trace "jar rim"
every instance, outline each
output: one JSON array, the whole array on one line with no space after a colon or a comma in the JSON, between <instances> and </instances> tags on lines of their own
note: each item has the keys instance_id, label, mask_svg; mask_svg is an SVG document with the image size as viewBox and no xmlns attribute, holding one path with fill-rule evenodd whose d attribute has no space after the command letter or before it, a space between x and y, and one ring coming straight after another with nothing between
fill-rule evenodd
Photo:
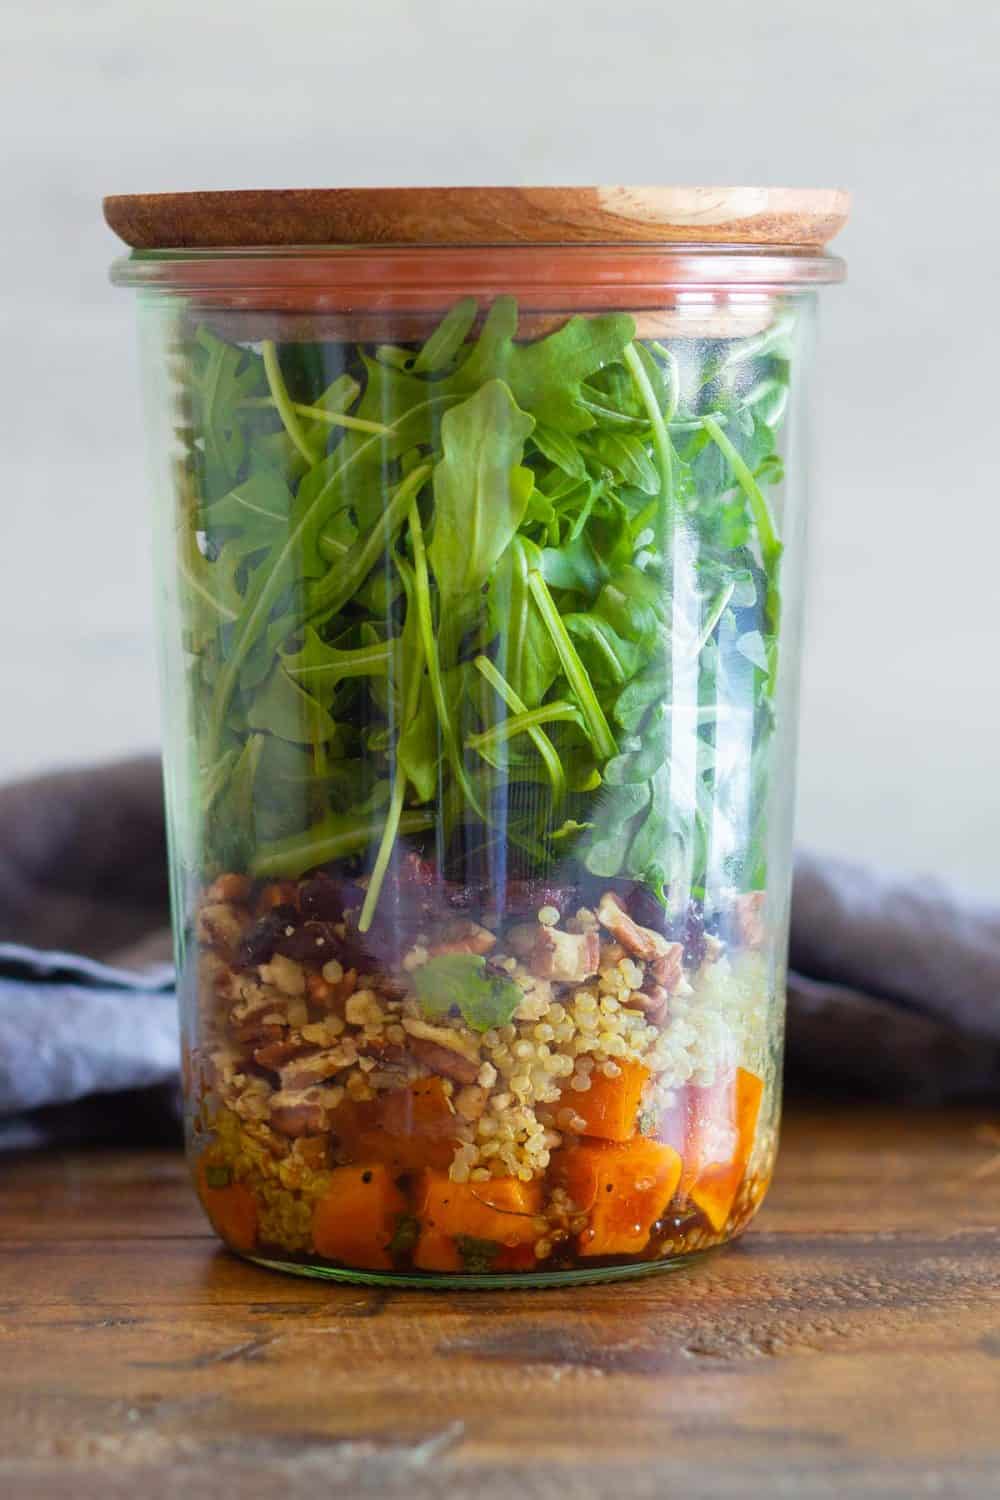
<instances>
[{"instance_id":1,"label":"jar rim","mask_svg":"<svg viewBox=\"0 0 1000 1500\"><path fill-rule=\"evenodd\" d=\"M424 308L442 305L455 296L509 292L540 306L568 295L584 298L590 293L600 305L631 306L669 294L683 297L754 296L843 282L847 270L843 259L812 247L789 245L627 243L591 244L533 243L481 245L312 245L139 249L112 262L111 280L117 286L218 298L227 306L255 305L258 300L308 294L331 308Z\"/></svg>"}]
</instances>

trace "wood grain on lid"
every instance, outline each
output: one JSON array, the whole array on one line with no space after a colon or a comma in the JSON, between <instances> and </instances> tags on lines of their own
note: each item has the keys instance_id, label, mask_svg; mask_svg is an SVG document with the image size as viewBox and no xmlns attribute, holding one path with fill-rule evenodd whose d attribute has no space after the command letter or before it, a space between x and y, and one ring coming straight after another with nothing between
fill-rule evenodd
<instances>
[{"instance_id":1,"label":"wood grain on lid","mask_svg":"<svg viewBox=\"0 0 1000 1500\"><path fill-rule=\"evenodd\" d=\"M110 196L103 201L106 221L125 243L136 249L196 249L378 244L414 245L596 244L651 243L758 245L821 248L843 227L849 211L849 195L842 190L747 187L593 187L471 187L251 190Z\"/></svg>"}]
</instances>

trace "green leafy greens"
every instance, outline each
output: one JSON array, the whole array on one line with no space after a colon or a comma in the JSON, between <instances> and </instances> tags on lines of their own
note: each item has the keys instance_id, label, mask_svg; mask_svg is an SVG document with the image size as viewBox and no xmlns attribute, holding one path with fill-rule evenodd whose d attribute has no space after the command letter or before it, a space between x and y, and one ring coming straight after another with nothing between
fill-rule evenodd
<instances>
[{"instance_id":1,"label":"green leafy greens","mask_svg":"<svg viewBox=\"0 0 1000 1500\"><path fill-rule=\"evenodd\" d=\"M187 852L207 869L242 868L258 876L295 877L325 862L351 860L369 875L361 929L375 921L387 876L405 846L433 856L441 873L458 880L489 879L510 864L538 876L568 869L638 882L678 909L723 880L750 890L761 883L766 845L766 751L775 716L782 544L767 489L783 477L777 437L785 411L794 326L790 312L753 338L643 344L628 314L573 318L538 340L519 339L516 302L499 296L482 317L473 298L457 303L421 347L262 343L259 350L220 340L206 323L192 332L183 364L185 457L178 487L177 587L183 614L200 796L201 847ZM476 1030L504 1024L518 1002L518 987L471 954L436 957L414 975L425 1012L442 1016L455 1006Z\"/></svg>"}]
</instances>

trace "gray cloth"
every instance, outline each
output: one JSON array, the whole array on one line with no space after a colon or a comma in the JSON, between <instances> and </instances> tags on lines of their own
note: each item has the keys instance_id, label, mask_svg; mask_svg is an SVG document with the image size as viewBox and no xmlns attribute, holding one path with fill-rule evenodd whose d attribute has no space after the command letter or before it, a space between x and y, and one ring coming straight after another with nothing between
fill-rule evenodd
<instances>
[{"instance_id":1,"label":"gray cloth","mask_svg":"<svg viewBox=\"0 0 1000 1500\"><path fill-rule=\"evenodd\" d=\"M801 853L796 862L792 908L788 1020L788 1072L791 1084L857 1092L921 1104L1000 1095L1000 908L972 901L937 881L894 879L848 862Z\"/></svg>"},{"instance_id":2,"label":"gray cloth","mask_svg":"<svg viewBox=\"0 0 1000 1500\"><path fill-rule=\"evenodd\" d=\"M167 877L159 762L148 757L90 771L52 775L0 789L0 1149L69 1140L129 1142L176 1139L178 1034L166 935ZM1000 910L976 904L929 882L895 881L844 862L803 854L797 861L793 898L786 1079L793 1091L834 1096L863 1095L919 1103L1000 1095Z\"/></svg>"}]
</instances>

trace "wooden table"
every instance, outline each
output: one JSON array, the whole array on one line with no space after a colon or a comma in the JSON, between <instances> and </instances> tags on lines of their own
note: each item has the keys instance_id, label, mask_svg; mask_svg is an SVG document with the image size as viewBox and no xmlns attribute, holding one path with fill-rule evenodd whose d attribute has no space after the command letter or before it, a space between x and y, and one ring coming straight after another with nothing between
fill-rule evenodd
<instances>
[{"instance_id":1,"label":"wooden table","mask_svg":"<svg viewBox=\"0 0 1000 1500\"><path fill-rule=\"evenodd\" d=\"M345 1288L268 1273L217 1251L191 1197L178 1155L143 1152L33 1156L0 1166L0 1491L5 1499L245 1500L388 1496L539 1500L697 1500L702 1497L1000 1496L1000 1142L975 1114L792 1113L773 1195L743 1244L680 1272L626 1284L554 1291L446 1294Z\"/></svg>"}]
</instances>

